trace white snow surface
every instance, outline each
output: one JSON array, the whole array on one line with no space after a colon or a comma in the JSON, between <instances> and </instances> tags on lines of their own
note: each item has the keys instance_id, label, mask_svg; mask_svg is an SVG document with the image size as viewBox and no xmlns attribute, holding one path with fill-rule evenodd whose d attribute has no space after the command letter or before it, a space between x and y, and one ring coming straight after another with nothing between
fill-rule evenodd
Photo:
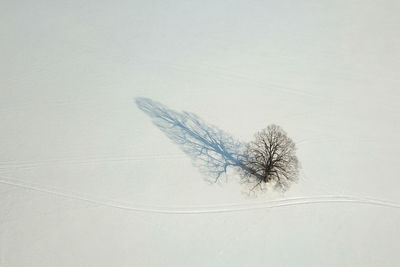
<instances>
[{"instance_id":1,"label":"white snow surface","mask_svg":"<svg viewBox=\"0 0 400 267\"><path fill-rule=\"evenodd\" d=\"M400 196L399 192L400 118L400 66L399 1L286 1L29 1L12 1L4 0L0 11L0 267L29 266L377 266L400 266ZM244 142L252 140L254 133L273 123L280 125L296 143L298 157L302 166L299 181L284 193L268 191L254 195L245 194L247 189L238 183L239 176L232 169L215 184L210 184L182 151L135 104L136 97L145 97L161 103L176 111L189 111Z\"/></svg>"}]
</instances>

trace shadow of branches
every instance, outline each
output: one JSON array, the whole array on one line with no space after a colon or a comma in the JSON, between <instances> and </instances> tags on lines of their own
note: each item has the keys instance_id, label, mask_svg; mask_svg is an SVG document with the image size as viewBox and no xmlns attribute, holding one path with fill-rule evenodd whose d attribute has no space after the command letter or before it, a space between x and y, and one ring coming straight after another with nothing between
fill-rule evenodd
<instances>
[{"instance_id":1,"label":"shadow of branches","mask_svg":"<svg viewBox=\"0 0 400 267\"><path fill-rule=\"evenodd\" d=\"M154 124L162 131L189 156L190 156L194 164L198 168L209 177L208 181L217 182L224 173L226 173L228 167L236 167L243 168L242 159L246 144L234 139L232 136L214 126L207 124L195 114L187 112L177 112L168 108L160 103L147 98L136 98L136 103L139 108L152 118Z\"/></svg>"}]
</instances>

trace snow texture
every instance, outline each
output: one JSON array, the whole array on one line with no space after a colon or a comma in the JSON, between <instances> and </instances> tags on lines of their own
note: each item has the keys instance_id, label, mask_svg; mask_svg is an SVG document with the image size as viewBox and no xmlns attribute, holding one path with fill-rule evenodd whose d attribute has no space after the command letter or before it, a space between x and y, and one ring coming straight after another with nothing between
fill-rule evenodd
<instances>
[{"instance_id":1,"label":"snow texture","mask_svg":"<svg viewBox=\"0 0 400 267\"><path fill-rule=\"evenodd\" d=\"M12 1L4 0L0 12L0 267L35 266L389 266L399 266L400 204L399 186L400 82L398 75L400 68L399 1L229 1ZM242 146L252 140L254 133L271 124L279 124L296 144L298 158L302 166L298 181L285 193L268 190L262 194L250 194L236 180L240 178L233 168ZM206 183L203 178L218 179L217 183ZM167 128L171 119L175 126Z\"/></svg>"}]
</instances>

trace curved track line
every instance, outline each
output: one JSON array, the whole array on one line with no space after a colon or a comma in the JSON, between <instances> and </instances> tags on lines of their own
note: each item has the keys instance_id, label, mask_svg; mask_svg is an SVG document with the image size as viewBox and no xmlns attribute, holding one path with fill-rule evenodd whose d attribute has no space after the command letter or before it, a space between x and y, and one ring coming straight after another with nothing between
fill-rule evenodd
<instances>
[{"instance_id":1,"label":"curved track line","mask_svg":"<svg viewBox=\"0 0 400 267\"><path fill-rule=\"evenodd\" d=\"M169 207L143 206L127 204L110 200L89 198L79 195L45 189L17 181L3 180L1 178L0 183L21 188L58 196L64 198L82 201L93 204L123 210L135 212L170 214L193 214L216 213L227 213L265 209L305 205L328 203L346 203L379 206L389 208L400 209L400 204L392 202L377 199L340 195L318 196L290 198L279 200L266 201L257 203L245 204L233 204L209 206L202 206L180 207L173 208Z\"/></svg>"}]
</instances>

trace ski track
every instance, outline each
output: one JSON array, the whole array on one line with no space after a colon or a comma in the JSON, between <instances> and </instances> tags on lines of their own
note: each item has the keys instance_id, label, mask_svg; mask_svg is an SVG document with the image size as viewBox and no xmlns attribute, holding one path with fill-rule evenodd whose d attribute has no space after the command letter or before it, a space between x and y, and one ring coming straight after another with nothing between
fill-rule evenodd
<instances>
[{"instance_id":1,"label":"ski track","mask_svg":"<svg viewBox=\"0 0 400 267\"><path fill-rule=\"evenodd\" d=\"M129 162L133 161L156 160L177 160L186 158L186 155L182 154L157 154L155 155L141 155L134 157L116 157L94 158L88 158L84 159L76 158L54 159L48 159L32 161L0 161L0 169L15 168L36 168L42 166L52 165L56 164L75 165L81 165L98 164L106 162Z\"/></svg>"},{"instance_id":2,"label":"ski track","mask_svg":"<svg viewBox=\"0 0 400 267\"><path fill-rule=\"evenodd\" d=\"M11 180L6 177L0 176L0 183L7 185L25 189L57 196L69 199L81 201L101 206L123 210L127 211L149 213L170 214L196 214L219 213L227 213L247 211L285 207L291 207L303 205L308 205L334 203L343 203L369 205L396 209L400 209L400 203L391 202L384 200L362 197L358 197L347 195L328 195L305 197L299 197L276 200L265 201L257 203L245 204L228 204L208 206L198 206L176 207L172 208L167 206L163 207L139 205L135 205L104 199L95 198L82 196L82 195L46 189L36 185L32 185L19 181Z\"/></svg>"}]
</instances>

